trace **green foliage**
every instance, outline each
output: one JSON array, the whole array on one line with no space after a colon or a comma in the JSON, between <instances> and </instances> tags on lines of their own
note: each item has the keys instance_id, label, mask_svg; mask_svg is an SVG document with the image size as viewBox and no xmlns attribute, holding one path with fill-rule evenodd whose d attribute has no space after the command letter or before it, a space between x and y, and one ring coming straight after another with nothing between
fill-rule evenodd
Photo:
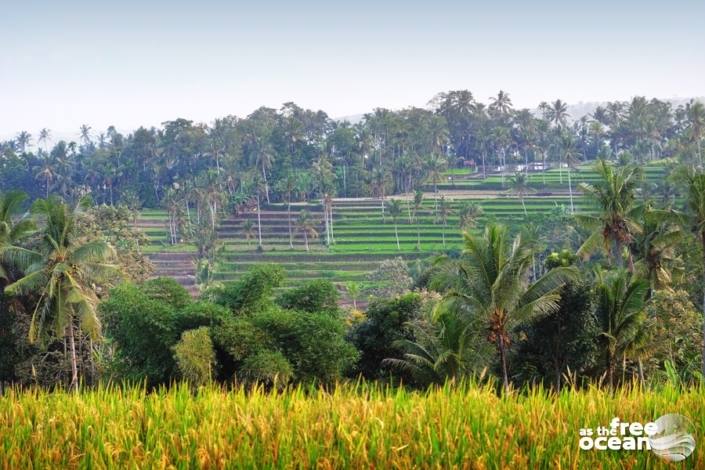
<instances>
[{"instance_id":1,"label":"green foliage","mask_svg":"<svg viewBox=\"0 0 705 470\"><path fill-rule=\"evenodd\" d=\"M158 297L154 298L149 295L155 291L153 282L148 289L141 288L129 283L125 283L111 290L109 298L100 304L99 311L104 323L106 335L117 344L115 369L121 378L138 381L145 379L148 385L155 385L168 382L174 375L175 365L170 348L178 341L179 334L174 327L174 308L164 301L160 290L156 291Z\"/></svg>"},{"instance_id":2,"label":"green foliage","mask_svg":"<svg viewBox=\"0 0 705 470\"><path fill-rule=\"evenodd\" d=\"M271 349L276 346L266 332L254 324L250 318L240 317L242 318L230 318L217 328L212 329L212 333L215 345L220 349L227 353L236 366L240 366L243 360L250 356L255 354L261 350Z\"/></svg>"},{"instance_id":3,"label":"green foliage","mask_svg":"<svg viewBox=\"0 0 705 470\"><path fill-rule=\"evenodd\" d=\"M222 306L205 301L198 301L189 304L175 313L173 320L175 330L179 333L204 326L213 327L220 324L231 316L231 312L226 308Z\"/></svg>"},{"instance_id":4,"label":"green foliage","mask_svg":"<svg viewBox=\"0 0 705 470\"><path fill-rule=\"evenodd\" d=\"M322 312L334 315L338 315L338 304L339 294L334 284L326 280L316 280L306 282L300 286L286 291L279 297L278 302L280 306L286 309L297 310L312 313Z\"/></svg>"},{"instance_id":5,"label":"green foliage","mask_svg":"<svg viewBox=\"0 0 705 470\"><path fill-rule=\"evenodd\" d=\"M215 359L215 354L208 327L199 327L201 328L186 331L182 334L179 342L172 348L181 378L193 385L203 385L211 381Z\"/></svg>"},{"instance_id":6,"label":"green foliage","mask_svg":"<svg viewBox=\"0 0 705 470\"><path fill-rule=\"evenodd\" d=\"M583 379L595 365L597 358L597 343L599 332L595 315L594 295L591 284L584 282L569 282L561 289L558 309L521 329L520 338L512 362L518 371L519 382L541 382L552 385L557 389L561 388L565 376L570 376L570 381L576 378ZM563 262L558 262L555 266L564 266Z\"/></svg>"},{"instance_id":7,"label":"green foliage","mask_svg":"<svg viewBox=\"0 0 705 470\"><path fill-rule=\"evenodd\" d=\"M647 320L650 324L644 358L645 373L662 374L667 362L672 364L683 382L691 382L699 376L702 360L702 316L688 298L688 293L682 290L676 291L661 290L656 292L649 301L645 309Z\"/></svg>"},{"instance_id":8,"label":"green foliage","mask_svg":"<svg viewBox=\"0 0 705 470\"><path fill-rule=\"evenodd\" d=\"M294 373L292 366L283 354L278 351L263 350L258 352L244 360L241 370L240 375L245 382L259 383L276 388L283 388L292 380Z\"/></svg>"},{"instance_id":9,"label":"green foliage","mask_svg":"<svg viewBox=\"0 0 705 470\"><path fill-rule=\"evenodd\" d=\"M413 329L409 322L419 317L422 303L420 294L415 293L408 293L397 298L391 299L378 299L372 302L368 307L365 320L356 326L350 334L350 338L352 342L360 352L360 357L357 363L356 371L365 377L371 379L382 378L390 374L391 369L381 363L387 358L402 358L404 350L397 341L404 339L409 340L414 339ZM410 376L402 371L400 375L407 378Z\"/></svg>"},{"instance_id":10,"label":"green foliage","mask_svg":"<svg viewBox=\"0 0 705 470\"><path fill-rule=\"evenodd\" d=\"M301 381L315 380L325 384L329 384L340 378L353 364L357 357L356 349L345 340L343 322L324 313L306 313L273 309L252 316L252 323L270 336L275 346L292 365L296 380Z\"/></svg>"},{"instance_id":11,"label":"green foliage","mask_svg":"<svg viewBox=\"0 0 705 470\"><path fill-rule=\"evenodd\" d=\"M274 289L280 286L284 278L284 271L279 265L263 264L254 267L237 281L225 283L221 286L210 289L206 294L206 298L218 304L226 307L237 314L249 314L265 310L271 306L272 302L271 298Z\"/></svg>"},{"instance_id":12,"label":"green foliage","mask_svg":"<svg viewBox=\"0 0 705 470\"><path fill-rule=\"evenodd\" d=\"M186 289L175 280L169 277L158 277L160 278L151 279L141 284L141 289L145 295L175 310L182 309L192 302L191 297Z\"/></svg>"}]
</instances>

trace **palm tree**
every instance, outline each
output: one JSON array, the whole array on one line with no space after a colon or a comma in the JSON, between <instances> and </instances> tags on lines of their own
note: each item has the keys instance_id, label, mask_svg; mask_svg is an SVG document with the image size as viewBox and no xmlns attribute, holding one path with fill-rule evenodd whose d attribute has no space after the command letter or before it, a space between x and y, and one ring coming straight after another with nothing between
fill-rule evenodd
<instances>
[{"instance_id":1,"label":"palm tree","mask_svg":"<svg viewBox=\"0 0 705 470\"><path fill-rule=\"evenodd\" d=\"M558 99L550 104L542 103L540 107L544 113L545 118L557 128L564 128L567 124L567 118L570 116L567 111L567 104L561 100Z\"/></svg>"},{"instance_id":2,"label":"palm tree","mask_svg":"<svg viewBox=\"0 0 705 470\"><path fill-rule=\"evenodd\" d=\"M81 331L88 333L93 340L100 336L100 323L96 313L97 299L94 286L108 280L108 276L116 273L114 266L106 263L114 256L114 249L103 240L80 241L76 227L76 213L56 198L36 201L32 209L34 214L44 219L40 249L36 251L17 249L4 250L6 254L24 267L25 276L6 287L6 293L13 295L35 294L39 299L32 316L29 333L31 342L45 336L48 323L52 325L54 334L68 338L71 363L71 387L78 388L78 373L74 330L77 325Z\"/></svg>"},{"instance_id":3,"label":"palm tree","mask_svg":"<svg viewBox=\"0 0 705 470\"><path fill-rule=\"evenodd\" d=\"M388 211L393 220L395 228L395 235L396 239L397 249L400 250L400 245L398 231L398 218L402 213L402 208L401 201L397 199L393 199L389 201Z\"/></svg>"},{"instance_id":4,"label":"palm tree","mask_svg":"<svg viewBox=\"0 0 705 470\"><path fill-rule=\"evenodd\" d=\"M250 240L254 238L255 237L255 233L254 224L250 219L247 219L243 224L242 229L243 227L243 233L248 244L249 246L250 244Z\"/></svg>"},{"instance_id":5,"label":"palm tree","mask_svg":"<svg viewBox=\"0 0 705 470\"><path fill-rule=\"evenodd\" d=\"M620 358L626 359L626 355L638 338L641 327L645 319L643 310L649 285L647 281L622 270L605 274L598 271L597 280L597 296L598 304L597 315L601 330L601 336L605 342L605 367L609 383L612 388L615 383L614 375L616 366Z\"/></svg>"},{"instance_id":6,"label":"palm tree","mask_svg":"<svg viewBox=\"0 0 705 470\"><path fill-rule=\"evenodd\" d=\"M691 229L701 243L703 251L703 281L705 284L705 173L700 172L688 176L688 182L687 205L689 211L690 225ZM705 375L705 340L703 343L703 360L702 371ZM703 310L705 314L705 290L703 296ZM705 338L705 321L703 324L703 338Z\"/></svg>"},{"instance_id":7,"label":"palm tree","mask_svg":"<svg viewBox=\"0 0 705 470\"><path fill-rule=\"evenodd\" d=\"M641 174L639 167L629 166L618 168L613 167L601 159L594 168L602 180L594 185L583 183L579 184L585 194L589 194L598 205L601 213L596 216L588 215L576 216L581 224L593 232L579 249L578 254L585 257L597 249L602 241L603 249L616 260L619 267L623 267L623 247L629 245L632 241L634 236L641 233L642 229L638 221L641 209L637 204L635 193Z\"/></svg>"},{"instance_id":8,"label":"palm tree","mask_svg":"<svg viewBox=\"0 0 705 470\"><path fill-rule=\"evenodd\" d=\"M359 296L361 289L360 283L353 282L349 282L345 284L347 293L353 303L353 308L357 311L357 299Z\"/></svg>"},{"instance_id":9,"label":"palm tree","mask_svg":"<svg viewBox=\"0 0 705 470\"><path fill-rule=\"evenodd\" d=\"M496 97L490 97L490 102L489 109L490 111L499 115L504 115L508 114L511 110L512 104L511 97L510 99L509 94L501 90L500 90Z\"/></svg>"},{"instance_id":10,"label":"palm tree","mask_svg":"<svg viewBox=\"0 0 705 470\"><path fill-rule=\"evenodd\" d=\"M16 247L17 243L23 239L35 229L33 221L21 215L22 209L22 205L28 196L24 193L19 191L12 191L4 194L0 194L0 281L9 282L13 281L12 271L13 267L8 263L4 263L4 251Z\"/></svg>"},{"instance_id":11,"label":"palm tree","mask_svg":"<svg viewBox=\"0 0 705 470\"><path fill-rule=\"evenodd\" d=\"M426 168L427 178L432 182L434 189L434 193L439 193L437 188L438 182L442 179L443 172L446 168L446 160L439 155L434 154L430 157L426 163Z\"/></svg>"},{"instance_id":12,"label":"palm tree","mask_svg":"<svg viewBox=\"0 0 705 470\"><path fill-rule=\"evenodd\" d=\"M305 209L300 211L297 220L297 230L303 234L305 242L306 252L310 251L309 242L309 237L313 239L318 238L318 233L316 229L316 224L313 220L309 211Z\"/></svg>"},{"instance_id":13,"label":"palm tree","mask_svg":"<svg viewBox=\"0 0 705 470\"><path fill-rule=\"evenodd\" d=\"M677 257L675 249L677 244L682 240L683 230L680 224L682 220L681 214L671 210L663 210L647 207L644 212L642 232L634 238L633 247L638 260L635 264L635 271L642 277L648 281L651 295L658 290L671 290L673 272L681 270L682 260Z\"/></svg>"},{"instance_id":14,"label":"palm tree","mask_svg":"<svg viewBox=\"0 0 705 470\"><path fill-rule=\"evenodd\" d=\"M495 345L499 356L504 389L509 390L509 377L507 361L507 353L511 343L510 334L517 325L530 321L541 315L555 311L558 307L560 289L566 281L574 278L576 271L571 267L561 267L553 269L532 283L529 282L528 272L531 267L533 251L532 246L519 234L514 240L510 240L507 228L501 225L489 224L481 236L474 236L466 233L464 255L468 258L460 264L456 286L446 294L445 299L456 303L474 317L483 319L488 329L488 340Z\"/></svg>"},{"instance_id":15,"label":"palm tree","mask_svg":"<svg viewBox=\"0 0 705 470\"><path fill-rule=\"evenodd\" d=\"M89 146L92 142L91 135L90 136L91 128L89 125L84 124L80 126L80 138L82 142L85 146Z\"/></svg>"},{"instance_id":16,"label":"palm tree","mask_svg":"<svg viewBox=\"0 0 705 470\"><path fill-rule=\"evenodd\" d=\"M54 163L49 156L45 156L39 170L34 177L37 179L43 179L45 183L45 189L47 199L49 196L49 192L51 183L55 180L57 176L57 172L56 167Z\"/></svg>"},{"instance_id":17,"label":"palm tree","mask_svg":"<svg viewBox=\"0 0 705 470\"><path fill-rule=\"evenodd\" d=\"M510 180L510 187L509 191L519 197L522 205L525 216L528 216L527 210L526 208L524 199L526 195L534 191L529 185L529 179L526 174L521 172L517 172Z\"/></svg>"},{"instance_id":18,"label":"palm tree","mask_svg":"<svg viewBox=\"0 0 705 470\"><path fill-rule=\"evenodd\" d=\"M701 168L703 164L701 148L701 142L705 133L705 106L701 101L690 103L687 109L687 113L689 125L689 134L690 140L696 143L699 162Z\"/></svg>"},{"instance_id":19,"label":"palm tree","mask_svg":"<svg viewBox=\"0 0 705 470\"><path fill-rule=\"evenodd\" d=\"M562 133L561 140L562 144L561 146L564 158L566 162L568 171L568 180L571 214L574 213L573 193L571 175L572 177L572 170L576 168L579 162L580 154L575 146L575 143L572 134L568 133Z\"/></svg>"},{"instance_id":20,"label":"palm tree","mask_svg":"<svg viewBox=\"0 0 705 470\"><path fill-rule=\"evenodd\" d=\"M482 208L479 204L468 202L464 202L459 211L459 221L460 229L464 231L468 230L476 225L477 219L482 216L483 212Z\"/></svg>"},{"instance_id":21,"label":"palm tree","mask_svg":"<svg viewBox=\"0 0 705 470\"><path fill-rule=\"evenodd\" d=\"M416 190L414 194L414 198L413 202L414 206L413 217L415 221L417 230L417 247L416 245L417 250L420 250L420 226L418 218L418 212L422 206L423 200L423 192L420 190Z\"/></svg>"},{"instance_id":22,"label":"palm tree","mask_svg":"<svg viewBox=\"0 0 705 470\"><path fill-rule=\"evenodd\" d=\"M430 320L422 319L411 321L409 325L414 334L414 340L400 339L393 344L404 351L403 358L387 358L383 360L383 364L411 373L420 382L441 384L450 379L459 378L470 373L470 359L473 354L474 344L472 336L473 324L469 323L454 309L439 309Z\"/></svg>"},{"instance_id":23,"label":"palm tree","mask_svg":"<svg viewBox=\"0 0 705 470\"><path fill-rule=\"evenodd\" d=\"M50 138L51 134L50 130L46 128L42 128L39 133L38 141L39 145L44 144L44 152L47 156L48 154L47 143Z\"/></svg>"},{"instance_id":24,"label":"palm tree","mask_svg":"<svg viewBox=\"0 0 705 470\"><path fill-rule=\"evenodd\" d=\"M446 242L445 235L448 220L448 216L452 214L452 211L444 196L441 196L439 204L436 211L436 215L438 220L442 226L442 242L444 247L446 246Z\"/></svg>"},{"instance_id":25,"label":"palm tree","mask_svg":"<svg viewBox=\"0 0 705 470\"><path fill-rule=\"evenodd\" d=\"M257 153L256 160L256 165L260 167L261 169L263 179L265 195L266 195L267 204L270 204L269 187L267 177L267 171L272 167L274 160L274 153L269 145L264 145L260 147Z\"/></svg>"},{"instance_id":26,"label":"palm tree","mask_svg":"<svg viewBox=\"0 0 705 470\"><path fill-rule=\"evenodd\" d=\"M21 131L16 138L16 143L18 148L21 153L25 153L27 148L31 142L31 134L26 131Z\"/></svg>"}]
</instances>

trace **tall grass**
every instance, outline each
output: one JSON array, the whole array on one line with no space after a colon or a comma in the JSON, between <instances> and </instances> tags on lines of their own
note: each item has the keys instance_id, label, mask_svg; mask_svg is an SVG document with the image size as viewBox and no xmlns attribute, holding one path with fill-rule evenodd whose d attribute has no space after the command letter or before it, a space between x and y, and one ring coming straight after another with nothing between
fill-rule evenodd
<instances>
[{"instance_id":1,"label":"tall grass","mask_svg":"<svg viewBox=\"0 0 705 470\"><path fill-rule=\"evenodd\" d=\"M698 387L679 390L670 386L654 392L629 387L613 393L595 388L582 391L564 391L557 395L537 388L499 398L490 386L464 384L417 392L364 385L343 385L330 392L316 389L295 388L279 394L256 390L204 387L194 394L184 385L148 393L139 388L102 388L82 392L10 391L0 398L0 469L49 468L412 468L416 467L497 469L546 468L670 468L649 452L581 451L578 446L578 429L608 424L615 415L626 421L648 421L667 413L681 413L693 421L699 448L685 461L684 468L704 468L705 389Z\"/></svg>"}]
</instances>

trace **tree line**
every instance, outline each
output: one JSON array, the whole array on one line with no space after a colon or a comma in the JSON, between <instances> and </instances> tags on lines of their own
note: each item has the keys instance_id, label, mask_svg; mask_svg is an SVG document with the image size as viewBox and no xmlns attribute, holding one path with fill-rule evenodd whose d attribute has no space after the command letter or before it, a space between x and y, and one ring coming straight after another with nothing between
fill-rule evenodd
<instances>
[{"instance_id":1,"label":"tree line","mask_svg":"<svg viewBox=\"0 0 705 470\"><path fill-rule=\"evenodd\" d=\"M51 130L43 129L36 136L22 130L14 139L0 143L0 190L21 189L34 199L54 194L75 202L89 192L97 203L156 208L177 205L187 208L200 204L213 220L215 211L258 197L267 203L321 199L333 196L352 197L367 196L378 197L411 192L429 184L436 188L446 168L468 168L484 173L520 166L573 165L580 161L622 158L637 164L670 156L701 164L705 111L702 103L694 101L674 109L668 102L637 97L628 102L610 102L586 116L569 116L566 102L541 103L537 111L514 108L509 94L501 91L486 104L476 99L469 90L457 90L437 94L426 108L409 108L397 111L377 108L355 124L333 120L325 112L304 109L290 102L277 109L261 107L246 117L226 116L208 125L182 119L164 122L160 128L140 128L124 136L113 127L99 132L84 124L77 141L60 141L51 146Z\"/></svg>"}]
</instances>

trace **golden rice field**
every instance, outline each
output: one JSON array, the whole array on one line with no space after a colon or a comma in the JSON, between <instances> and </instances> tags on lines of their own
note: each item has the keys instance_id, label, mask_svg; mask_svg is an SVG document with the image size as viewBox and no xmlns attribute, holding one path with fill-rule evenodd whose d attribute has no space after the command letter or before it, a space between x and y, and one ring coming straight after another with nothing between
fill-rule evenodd
<instances>
[{"instance_id":1,"label":"golden rice field","mask_svg":"<svg viewBox=\"0 0 705 470\"><path fill-rule=\"evenodd\" d=\"M470 469L705 468L705 387L678 390L670 386L655 392L627 389L611 393L603 390L567 391L554 395L540 388L499 398L490 387L473 385L449 386L421 393L361 385L344 385L330 392L297 388L280 394L206 387L193 394L184 386L148 393L139 388L106 388L82 392L10 391L0 398L0 469L47 468L324 468L466 468ZM607 424L615 415L625 420L646 422L666 413L680 413L692 419L699 448L683 463L667 465L649 452L607 451L581 451L578 446L579 428Z\"/></svg>"}]
</instances>

